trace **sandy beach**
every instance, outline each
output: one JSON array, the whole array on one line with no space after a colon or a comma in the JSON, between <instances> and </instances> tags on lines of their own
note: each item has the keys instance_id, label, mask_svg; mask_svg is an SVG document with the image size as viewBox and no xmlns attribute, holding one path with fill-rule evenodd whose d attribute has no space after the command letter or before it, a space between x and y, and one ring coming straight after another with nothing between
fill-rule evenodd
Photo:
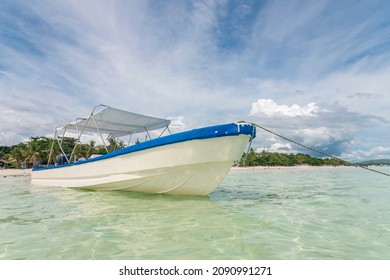
<instances>
[{"instance_id":1,"label":"sandy beach","mask_svg":"<svg viewBox=\"0 0 390 280\"><path fill-rule=\"evenodd\" d=\"M262 166L242 167L232 167L230 171L233 172L257 171L278 170L304 170L323 169L346 168L348 168L351 166L331 166L327 165L321 166L315 166L301 165L299 166Z\"/></svg>"},{"instance_id":2,"label":"sandy beach","mask_svg":"<svg viewBox=\"0 0 390 280\"><path fill-rule=\"evenodd\" d=\"M336 166L338 167L330 166L256 166L252 167L232 167L230 171L233 172L257 171L278 170L304 170L317 169L342 168L346 168L349 166ZM18 176L30 176L31 174L31 169L0 169L0 177L4 177L11 176L15 177Z\"/></svg>"},{"instance_id":3,"label":"sandy beach","mask_svg":"<svg viewBox=\"0 0 390 280\"><path fill-rule=\"evenodd\" d=\"M31 174L31 169L0 169L0 177L5 177L10 176L14 177L19 176L30 176Z\"/></svg>"}]
</instances>

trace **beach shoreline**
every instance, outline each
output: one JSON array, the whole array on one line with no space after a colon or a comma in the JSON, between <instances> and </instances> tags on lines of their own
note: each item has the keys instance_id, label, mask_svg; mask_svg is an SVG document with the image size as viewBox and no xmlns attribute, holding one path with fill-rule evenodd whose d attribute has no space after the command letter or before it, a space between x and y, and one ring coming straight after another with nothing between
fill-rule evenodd
<instances>
[{"instance_id":1,"label":"beach shoreline","mask_svg":"<svg viewBox=\"0 0 390 280\"><path fill-rule=\"evenodd\" d=\"M278 170L308 170L327 169L333 169L338 168L336 169L345 168L349 168L352 166L333 166L329 165L317 166L301 165L297 165L299 166L259 166L239 167L232 167L230 171L232 172L236 172L257 171Z\"/></svg>"},{"instance_id":2,"label":"beach shoreline","mask_svg":"<svg viewBox=\"0 0 390 280\"><path fill-rule=\"evenodd\" d=\"M26 176L30 176L31 174L31 169L0 169L0 177L11 177Z\"/></svg>"},{"instance_id":3,"label":"beach shoreline","mask_svg":"<svg viewBox=\"0 0 390 280\"><path fill-rule=\"evenodd\" d=\"M305 170L324 169L345 168L349 168L352 166L308 166L303 165L299 166L261 166L239 167L232 167L229 172L239 172L256 171L279 170ZM0 177L6 177L8 176L12 177L25 176L31 176L31 169L0 169Z\"/></svg>"}]
</instances>

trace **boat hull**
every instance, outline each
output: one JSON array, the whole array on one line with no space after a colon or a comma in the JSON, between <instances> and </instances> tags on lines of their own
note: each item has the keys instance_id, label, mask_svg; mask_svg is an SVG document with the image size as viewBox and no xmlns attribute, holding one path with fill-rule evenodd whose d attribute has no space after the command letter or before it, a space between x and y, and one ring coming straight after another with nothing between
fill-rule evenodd
<instances>
[{"instance_id":1,"label":"boat hull","mask_svg":"<svg viewBox=\"0 0 390 280\"><path fill-rule=\"evenodd\" d=\"M58 168L45 168L32 171L32 184L36 185L55 186L96 190L119 190L152 193L160 193L180 195L208 195L220 184L232 166L233 162L240 159L252 135L236 133L238 134L208 138L192 139L125 153L80 164L69 165Z\"/></svg>"}]
</instances>

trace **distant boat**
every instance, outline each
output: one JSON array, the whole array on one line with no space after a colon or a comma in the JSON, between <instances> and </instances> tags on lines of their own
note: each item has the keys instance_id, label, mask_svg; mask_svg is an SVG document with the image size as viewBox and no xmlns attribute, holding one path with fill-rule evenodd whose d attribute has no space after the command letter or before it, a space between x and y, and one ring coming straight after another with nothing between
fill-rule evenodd
<instances>
[{"instance_id":1,"label":"distant boat","mask_svg":"<svg viewBox=\"0 0 390 280\"><path fill-rule=\"evenodd\" d=\"M86 118L79 118L63 127L56 129L52 147L52 151L56 141L62 153L57 156L57 165L33 168L31 176L33 185L55 186L96 190L119 190L152 193L159 193L181 195L207 195L216 189L229 171L233 163L240 159L249 141L256 137L256 129L252 124L244 123L231 123L211 126L159 137L98 156L71 162L76 146L70 155L66 154L61 144L61 139L66 132L73 131L76 135L78 143L82 134L94 132L104 141L103 135L108 135L115 138L145 132L150 136L149 132L160 129L169 132L170 120L152 117L138 114L103 105L95 107L90 115ZM64 133L59 136L60 130Z\"/></svg>"}]
</instances>

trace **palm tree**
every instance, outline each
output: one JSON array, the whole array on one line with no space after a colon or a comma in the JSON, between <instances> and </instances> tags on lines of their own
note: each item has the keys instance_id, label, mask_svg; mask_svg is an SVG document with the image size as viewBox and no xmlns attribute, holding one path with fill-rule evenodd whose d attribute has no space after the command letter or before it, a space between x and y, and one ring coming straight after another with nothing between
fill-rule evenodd
<instances>
[{"instance_id":1,"label":"palm tree","mask_svg":"<svg viewBox=\"0 0 390 280\"><path fill-rule=\"evenodd\" d=\"M40 138L38 137L31 137L25 148L22 152L23 156L24 156L24 160L26 163L27 164L31 164L34 166L38 164L41 159L40 154Z\"/></svg>"},{"instance_id":2,"label":"palm tree","mask_svg":"<svg viewBox=\"0 0 390 280\"><path fill-rule=\"evenodd\" d=\"M125 147L124 141L122 140L118 140L112 137L108 138L109 145L107 147L108 151L111 152L121 148Z\"/></svg>"},{"instance_id":3,"label":"palm tree","mask_svg":"<svg viewBox=\"0 0 390 280\"><path fill-rule=\"evenodd\" d=\"M87 157L89 157L93 154L96 153L96 149L95 144L97 143L93 140L92 140L86 145L88 145L87 150Z\"/></svg>"},{"instance_id":4,"label":"palm tree","mask_svg":"<svg viewBox=\"0 0 390 280\"><path fill-rule=\"evenodd\" d=\"M23 157L23 146L26 146L21 144L20 144L16 146L11 150L11 152L9 158L10 161L15 161L16 165L16 168L20 168L22 162L24 158Z\"/></svg>"}]
</instances>

